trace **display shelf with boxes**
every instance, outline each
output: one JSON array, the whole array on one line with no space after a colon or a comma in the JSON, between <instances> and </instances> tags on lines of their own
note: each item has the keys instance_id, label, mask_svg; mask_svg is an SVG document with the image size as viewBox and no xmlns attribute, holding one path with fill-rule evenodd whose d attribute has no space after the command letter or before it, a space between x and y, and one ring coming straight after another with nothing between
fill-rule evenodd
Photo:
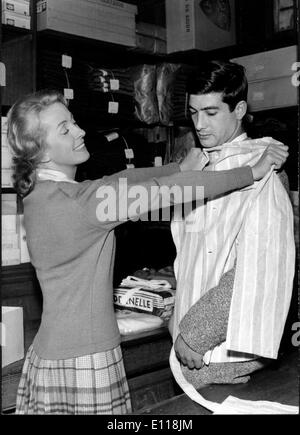
<instances>
[{"instance_id":1,"label":"display shelf with boxes","mask_svg":"<svg viewBox=\"0 0 300 435\"><path fill-rule=\"evenodd\" d=\"M69 34L123 45L131 47L136 47L135 30L135 17L137 13L137 7L120 1L111 2L102 0L97 1L91 0L67 0L63 1L57 0L42 0L37 2L37 31L47 30L46 29L63 32Z\"/></svg>"},{"instance_id":2,"label":"display shelf with boxes","mask_svg":"<svg viewBox=\"0 0 300 435\"><path fill-rule=\"evenodd\" d=\"M1 40L4 52L1 56L4 60L7 55L5 48L8 42L14 40L17 42L20 38L32 40L36 23L34 11L34 0L1 0L1 9L0 13L1 19Z\"/></svg>"},{"instance_id":3,"label":"display shelf with boxes","mask_svg":"<svg viewBox=\"0 0 300 435\"><path fill-rule=\"evenodd\" d=\"M293 75L295 75L295 67L297 60L297 45L281 48L274 50L262 52L247 56L231 59L233 61L242 65L246 68L246 73L249 85L248 100L251 111L265 110L295 106L297 105L298 91L298 87L293 81Z\"/></svg>"},{"instance_id":4,"label":"display shelf with boxes","mask_svg":"<svg viewBox=\"0 0 300 435\"><path fill-rule=\"evenodd\" d=\"M26 234L24 224L24 216L20 208L22 204L18 200L17 194L8 193L4 193L1 198L2 222L2 266L16 265L18 264L30 262L26 239Z\"/></svg>"},{"instance_id":5,"label":"display shelf with boxes","mask_svg":"<svg viewBox=\"0 0 300 435\"><path fill-rule=\"evenodd\" d=\"M2 89L2 106L10 107L17 99L26 94L32 92L36 89L36 21L35 6L36 0L18 0L6 1L2 0L1 33L1 62L6 66L6 85Z\"/></svg>"},{"instance_id":6,"label":"display shelf with boxes","mask_svg":"<svg viewBox=\"0 0 300 435\"><path fill-rule=\"evenodd\" d=\"M1 117L1 185L2 189L6 189L6 192L13 191L12 172L12 156L8 145L7 134L7 117Z\"/></svg>"}]
</instances>

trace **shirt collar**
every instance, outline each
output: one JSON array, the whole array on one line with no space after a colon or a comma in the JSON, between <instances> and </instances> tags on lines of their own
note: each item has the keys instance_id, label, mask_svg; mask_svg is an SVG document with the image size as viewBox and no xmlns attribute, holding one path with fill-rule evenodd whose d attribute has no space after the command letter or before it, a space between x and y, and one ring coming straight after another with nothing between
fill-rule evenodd
<instances>
[{"instance_id":1,"label":"shirt collar","mask_svg":"<svg viewBox=\"0 0 300 435\"><path fill-rule=\"evenodd\" d=\"M37 178L42 181L49 180L59 182L64 182L77 183L75 180L71 179L64 173L63 172L51 169L50 169L41 168L37 170Z\"/></svg>"}]
</instances>

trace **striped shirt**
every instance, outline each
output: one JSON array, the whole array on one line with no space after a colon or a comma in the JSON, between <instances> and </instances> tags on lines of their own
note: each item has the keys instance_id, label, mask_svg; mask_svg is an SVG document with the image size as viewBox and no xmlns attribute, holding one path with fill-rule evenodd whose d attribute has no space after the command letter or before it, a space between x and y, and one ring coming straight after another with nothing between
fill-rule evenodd
<instances>
[{"instance_id":1,"label":"striped shirt","mask_svg":"<svg viewBox=\"0 0 300 435\"><path fill-rule=\"evenodd\" d=\"M184 222L173 221L171 227L177 254L174 265L177 284L173 336L174 343L179 331L179 322L194 303L209 290L218 284L223 274L232 268L236 260L236 272L230 311L226 342L205 355L205 363L213 362L239 361L252 358L256 355L276 359L287 315L291 297L294 272L295 252L293 232L293 215L290 200L277 175L271 170L263 179L251 186L207 201L205 205L198 207L186 216ZM267 145L265 138L250 142L244 135L229 143L203 151L202 170L207 163L210 163L204 170L225 170L247 165L253 165L259 160Z\"/></svg>"}]
</instances>

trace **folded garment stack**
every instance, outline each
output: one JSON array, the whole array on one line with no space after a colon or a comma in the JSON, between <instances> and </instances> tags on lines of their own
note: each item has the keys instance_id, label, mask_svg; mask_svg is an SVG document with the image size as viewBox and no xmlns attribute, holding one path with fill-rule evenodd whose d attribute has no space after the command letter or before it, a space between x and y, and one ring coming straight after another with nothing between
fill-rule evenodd
<instances>
[{"instance_id":1,"label":"folded garment stack","mask_svg":"<svg viewBox=\"0 0 300 435\"><path fill-rule=\"evenodd\" d=\"M148 313L160 317L165 320L168 320L171 316L173 312L175 297L175 290L173 290L168 282L164 280L145 280L132 276L130 276L124 279L119 287L114 289L114 304L116 309L120 310L130 310L135 312Z\"/></svg>"}]
</instances>

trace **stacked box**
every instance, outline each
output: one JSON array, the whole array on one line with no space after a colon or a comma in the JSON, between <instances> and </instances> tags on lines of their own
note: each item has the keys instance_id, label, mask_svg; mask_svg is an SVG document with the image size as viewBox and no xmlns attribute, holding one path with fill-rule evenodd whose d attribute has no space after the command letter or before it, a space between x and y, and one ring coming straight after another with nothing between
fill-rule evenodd
<instances>
[{"instance_id":1,"label":"stacked box","mask_svg":"<svg viewBox=\"0 0 300 435\"><path fill-rule=\"evenodd\" d=\"M18 214L17 205L17 194L3 194L2 197L2 265L12 265L30 262L30 259L27 246L26 235L24 224L24 217L22 214Z\"/></svg>"},{"instance_id":2,"label":"stacked box","mask_svg":"<svg viewBox=\"0 0 300 435\"><path fill-rule=\"evenodd\" d=\"M98 1L88 0L63 0L40 0L37 5L37 28L39 31L49 29L75 35L104 41L134 47L136 46L135 25L135 16L137 12L137 7L123 2L99 0Z\"/></svg>"},{"instance_id":3,"label":"stacked box","mask_svg":"<svg viewBox=\"0 0 300 435\"><path fill-rule=\"evenodd\" d=\"M293 106L297 105L297 87L293 82L293 74L295 74L293 67L297 60L297 46L291 46L233 59L231 60L242 65L246 68L246 74L249 82L248 101L251 111L258 111Z\"/></svg>"},{"instance_id":4,"label":"stacked box","mask_svg":"<svg viewBox=\"0 0 300 435\"><path fill-rule=\"evenodd\" d=\"M169 53L197 49L207 51L229 46L235 45L236 41L235 10L235 0L229 0L226 2L211 2L195 0L166 0L166 15L167 37L167 52Z\"/></svg>"},{"instance_id":5,"label":"stacked box","mask_svg":"<svg viewBox=\"0 0 300 435\"><path fill-rule=\"evenodd\" d=\"M2 197L2 265L14 265L20 263L20 256L19 241L17 217L17 194L3 194Z\"/></svg>"},{"instance_id":6,"label":"stacked box","mask_svg":"<svg viewBox=\"0 0 300 435\"><path fill-rule=\"evenodd\" d=\"M13 26L27 29L31 28L30 4L27 0L2 0L2 23Z\"/></svg>"},{"instance_id":7,"label":"stacked box","mask_svg":"<svg viewBox=\"0 0 300 435\"><path fill-rule=\"evenodd\" d=\"M14 307L2 306L1 340L2 352L2 368L10 364L23 358L24 356L24 337L23 314L23 307Z\"/></svg>"},{"instance_id":8,"label":"stacked box","mask_svg":"<svg viewBox=\"0 0 300 435\"><path fill-rule=\"evenodd\" d=\"M1 183L2 187L11 187L13 186L12 181L12 171L11 167L12 165L12 157L8 146L7 137L7 118L5 117L1 117Z\"/></svg>"}]
</instances>

